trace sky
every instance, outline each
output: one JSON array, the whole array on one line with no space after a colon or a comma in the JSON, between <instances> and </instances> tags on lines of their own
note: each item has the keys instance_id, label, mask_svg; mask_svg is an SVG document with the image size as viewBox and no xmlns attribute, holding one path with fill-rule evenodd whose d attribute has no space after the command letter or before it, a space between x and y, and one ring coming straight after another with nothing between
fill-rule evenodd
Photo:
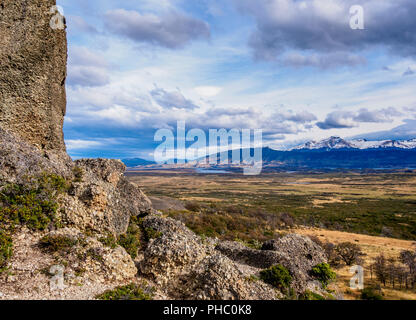
<instances>
[{"instance_id":1,"label":"sky","mask_svg":"<svg viewBox=\"0 0 416 320\"><path fill-rule=\"evenodd\" d=\"M411 0L119 0L57 0L66 17L69 47L67 89L68 102L64 130L68 152L73 157L143 158L152 159L155 148L160 142L153 141L157 129L175 129L178 120L185 120L187 129L263 129L264 145L277 149L285 149L309 140L318 140L333 136L346 138L389 139L416 139L416 2ZM362 5L365 29L350 29L351 16L350 8L354 5Z\"/></svg>"}]
</instances>

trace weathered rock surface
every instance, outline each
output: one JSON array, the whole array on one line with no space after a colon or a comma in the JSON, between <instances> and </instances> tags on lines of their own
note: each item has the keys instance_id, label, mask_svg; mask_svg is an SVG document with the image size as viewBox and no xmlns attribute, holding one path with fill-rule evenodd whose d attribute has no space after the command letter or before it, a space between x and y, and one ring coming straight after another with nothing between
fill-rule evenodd
<instances>
[{"instance_id":1,"label":"weathered rock surface","mask_svg":"<svg viewBox=\"0 0 416 320\"><path fill-rule=\"evenodd\" d=\"M64 228L47 233L46 237L58 237L61 239L69 239L76 244L71 248L69 248L67 253L63 255L67 262L67 274L74 274L76 270L83 270L83 279L94 280L99 282L110 281L120 281L133 279L137 273L137 269L133 261L124 248L117 246L113 248L105 246L94 237L87 237L77 229L73 228Z\"/></svg>"},{"instance_id":2,"label":"weathered rock surface","mask_svg":"<svg viewBox=\"0 0 416 320\"><path fill-rule=\"evenodd\" d=\"M218 299L222 300L251 299L277 299L278 295L274 289L263 283L250 281L238 268L235 263L215 250L216 240L210 239L204 241L184 226L181 222L159 216L147 216L142 223L144 228L156 232L157 238L150 241L144 253L144 258L139 266L142 274L153 277L155 281L163 287L169 295L178 299L208 299L213 300Z\"/></svg>"},{"instance_id":3,"label":"weathered rock surface","mask_svg":"<svg viewBox=\"0 0 416 320\"><path fill-rule=\"evenodd\" d=\"M280 264L287 268L293 277L292 287L299 293L303 293L307 289L319 286L310 274L311 269L318 264L327 261L323 249L307 237L295 234L290 234L280 239L267 242L262 247L270 250L257 250L246 247L240 243L230 241L219 243L216 249L234 261L260 269L265 269L277 264Z\"/></svg>"},{"instance_id":4,"label":"weathered rock surface","mask_svg":"<svg viewBox=\"0 0 416 320\"><path fill-rule=\"evenodd\" d=\"M95 159L88 159L86 160L79 160L74 162L74 167L80 176L73 182L69 193L62 198L63 221L80 229L90 229L100 232L109 232L119 235L126 232L130 221L130 217L152 212L151 202L136 185L128 181L123 175L126 166L119 160Z\"/></svg>"},{"instance_id":5,"label":"weathered rock surface","mask_svg":"<svg viewBox=\"0 0 416 320\"><path fill-rule=\"evenodd\" d=\"M0 127L11 131L38 148L48 150L65 151L62 128L66 107L65 82L66 76L67 49L66 34L65 30L54 29L50 28L50 21L55 13L51 13L51 8L56 4L55 0L26 0L22 1L2 0L0 4Z\"/></svg>"}]
</instances>

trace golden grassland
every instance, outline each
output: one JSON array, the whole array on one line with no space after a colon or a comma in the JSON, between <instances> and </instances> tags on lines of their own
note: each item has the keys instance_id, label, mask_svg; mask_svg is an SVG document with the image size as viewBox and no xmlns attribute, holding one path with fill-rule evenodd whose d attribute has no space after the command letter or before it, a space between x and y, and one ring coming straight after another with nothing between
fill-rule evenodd
<instances>
[{"instance_id":1,"label":"golden grassland","mask_svg":"<svg viewBox=\"0 0 416 320\"><path fill-rule=\"evenodd\" d=\"M381 254L388 258L397 258L402 250L416 250L416 242L412 241L372 236L313 228L299 227L291 230L292 232L304 235L318 237L323 243L328 242L336 244L347 242L352 242L358 244L364 253L364 267L373 263L375 258ZM351 267L343 266L336 270L337 276L336 284L343 294L345 298L350 300L359 299L360 292L349 289L349 283L352 275L349 271ZM397 287L394 289L390 285L382 288L385 300L416 300L416 291L401 289ZM364 284L368 286L376 283L373 276L373 280L369 270L365 268L364 275L365 280Z\"/></svg>"}]
</instances>

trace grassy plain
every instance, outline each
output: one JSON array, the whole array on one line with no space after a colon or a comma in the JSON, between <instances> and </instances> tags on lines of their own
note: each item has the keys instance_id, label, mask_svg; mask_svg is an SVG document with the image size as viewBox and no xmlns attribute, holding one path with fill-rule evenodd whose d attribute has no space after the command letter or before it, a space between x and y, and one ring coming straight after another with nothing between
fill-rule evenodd
<instances>
[{"instance_id":1,"label":"grassy plain","mask_svg":"<svg viewBox=\"0 0 416 320\"><path fill-rule=\"evenodd\" d=\"M187 202L195 202L203 206L212 208L217 213L224 216L230 215L229 211L243 211L242 216L248 212L256 211L271 217L284 213L290 214L298 224L326 229L411 240L416 240L416 172L374 173L365 174L361 173L268 173L257 176L245 176L237 174L197 174L190 171L165 171L138 171L129 173L130 179L142 187L147 194L174 198Z\"/></svg>"}]
</instances>

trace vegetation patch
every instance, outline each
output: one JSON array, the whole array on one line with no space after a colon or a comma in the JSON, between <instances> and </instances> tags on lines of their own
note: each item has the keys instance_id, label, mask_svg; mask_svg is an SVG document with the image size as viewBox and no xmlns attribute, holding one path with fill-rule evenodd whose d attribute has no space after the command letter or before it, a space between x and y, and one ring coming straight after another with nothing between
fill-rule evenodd
<instances>
[{"instance_id":1,"label":"vegetation patch","mask_svg":"<svg viewBox=\"0 0 416 320\"><path fill-rule=\"evenodd\" d=\"M118 244L117 242L117 238L111 233L110 232L107 236L103 237L102 237L98 239L104 246L109 247L112 249L114 249L116 248Z\"/></svg>"},{"instance_id":2,"label":"vegetation patch","mask_svg":"<svg viewBox=\"0 0 416 320\"><path fill-rule=\"evenodd\" d=\"M78 240L67 236L57 235L47 235L41 239L39 243L41 247L49 251L54 252L69 252L72 247L76 246L79 242Z\"/></svg>"},{"instance_id":3,"label":"vegetation patch","mask_svg":"<svg viewBox=\"0 0 416 320\"><path fill-rule=\"evenodd\" d=\"M275 265L267 269L261 271L260 274L260 279L269 284L279 289L285 289L289 288L292 281L292 277L289 272L288 269L283 266L279 264L280 265Z\"/></svg>"},{"instance_id":4,"label":"vegetation patch","mask_svg":"<svg viewBox=\"0 0 416 320\"><path fill-rule=\"evenodd\" d=\"M12 257L13 251L13 246L12 239L4 230L3 232L0 228L0 270L6 267L8 260Z\"/></svg>"},{"instance_id":5,"label":"vegetation patch","mask_svg":"<svg viewBox=\"0 0 416 320\"><path fill-rule=\"evenodd\" d=\"M326 298L316 293L309 290L306 290L299 298L299 300L326 300Z\"/></svg>"},{"instance_id":6,"label":"vegetation patch","mask_svg":"<svg viewBox=\"0 0 416 320\"><path fill-rule=\"evenodd\" d=\"M122 286L118 287L113 290L107 290L102 294L97 296L96 299L103 300L153 300L153 289L144 289L144 285L132 284L128 284L130 285Z\"/></svg>"},{"instance_id":7,"label":"vegetation patch","mask_svg":"<svg viewBox=\"0 0 416 320\"><path fill-rule=\"evenodd\" d=\"M85 175L84 169L81 168L77 166L74 166L72 170L74 177L73 183L74 182L79 183L83 181L84 173Z\"/></svg>"},{"instance_id":8,"label":"vegetation patch","mask_svg":"<svg viewBox=\"0 0 416 320\"><path fill-rule=\"evenodd\" d=\"M383 300L383 297L380 291L380 290L377 289L372 287L367 287L361 291L361 299L364 300Z\"/></svg>"},{"instance_id":9,"label":"vegetation patch","mask_svg":"<svg viewBox=\"0 0 416 320\"><path fill-rule=\"evenodd\" d=\"M134 259L137 257L137 254L141 244L141 233L140 228L137 224L134 219L130 222L130 223L126 234L122 235L120 235L118 240L118 244L124 248L130 256Z\"/></svg>"},{"instance_id":10,"label":"vegetation patch","mask_svg":"<svg viewBox=\"0 0 416 320\"><path fill-rule=\"evenodd\" d=\"M11 229L18 225L25 225L32 230L45 230L51 223L56 222L56 213L58 208L57 197L68 189L68 184L66 180L60 176L53 174L44 174L39 177L28 179L27 183L23 184L10 184L3 187L0 193L0 220Z\"/></svg>"},{"instance_id":11,"label":"vegetation patch","mask_svg":"<svg viewBox=\"0 0 416 320\"><path fill-rule=\"evenodd\" d=\"M311 271L311 275L320 281L324 288L326 288L330 282L336 279L336 274L331 268L329 264L325 263L321 263L313 267Z\"/></svg>"},{"instance_id":12,"label":"vegetation patch","mask_svg":"<svg viewBox=\"0 0 416 320\"><path fill-rule=\"evenodd\" d=\"M156 239L161 237L163 235L162 232L160 232L152 228L145 228L145 235L146 241L148 241L152 239Z\"/></svg>"}]
</instances>

